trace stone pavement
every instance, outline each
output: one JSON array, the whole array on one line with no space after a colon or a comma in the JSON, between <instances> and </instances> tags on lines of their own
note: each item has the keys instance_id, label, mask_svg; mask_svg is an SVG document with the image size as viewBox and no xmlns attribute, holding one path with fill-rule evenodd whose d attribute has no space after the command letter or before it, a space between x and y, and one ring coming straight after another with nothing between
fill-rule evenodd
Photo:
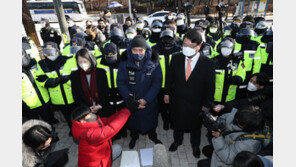
<instances>
[{"instance_id":1,"label":"stone pavement","mask_svg":"<svg viewBox=\"0 0 296 167\"><path fill-rule=\"evenodd\" d=\"M184 136L183 145L179 146L177 151L173 152L169 152L168 149L173 141L173 130L169 130L167 131L163 130L163 122L161 118L160 113L158 119L159 121L157 131L158 137L163 143L167 150L170 160L172 167L196 167L198 159L193 156L192 152L192 148L190 142L190 134L185 132ZM55 117L61 122L55 126L56 130L60 139L56 145L55 150L58 150L64 148L69 148L69 161L66 167L76 167L78 159L78 145L73 141L73 137L68 137L69 129L61 113L55 111ZM137 140L135 148L132 150L137 150L139 154L139 160L140 158L140 149L146 148L150 148L154 146L154 144L148 137L148 135L140 135L139 140ZM128 130L128 137L116 141L112 144L117 144L121 145L124 151L128 151L130 150L128 145L131 139L130 135L129 137L130 132ZM205 136L206 130L203 126L201 137L202 135L200 150L209 143L208 142ZM120 167L121 156L116 159L113 163L112 167ZM202 153L200 159L204 159L205 157Z\"/></svg>"}]
</instances>

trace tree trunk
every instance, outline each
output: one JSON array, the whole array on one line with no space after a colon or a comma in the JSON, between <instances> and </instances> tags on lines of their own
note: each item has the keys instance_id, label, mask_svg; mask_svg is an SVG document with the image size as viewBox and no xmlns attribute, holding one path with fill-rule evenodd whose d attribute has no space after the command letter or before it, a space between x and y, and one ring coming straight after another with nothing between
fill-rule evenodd
<instances>
[{"instance_id":1,"label":"tree trunk","mask_svg":"<svg viewBox=\"0 0 296 167\"><path fill-rule=\"evenodd\" d=\"M29 9L27 5L26 0L22 0L22 23L26 32L27 36L29 36L34 42L38 48L40 47L40 43L36 32L35 25L32 19Z\"/></svg>"}]
</instances>

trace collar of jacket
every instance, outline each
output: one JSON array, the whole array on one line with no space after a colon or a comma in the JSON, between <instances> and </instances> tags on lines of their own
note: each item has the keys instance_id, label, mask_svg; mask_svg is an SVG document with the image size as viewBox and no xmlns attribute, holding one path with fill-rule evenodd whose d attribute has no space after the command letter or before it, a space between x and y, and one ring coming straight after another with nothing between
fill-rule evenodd
<instances>
[{"instance_id":1,"label":"collar of jacket","mask_svg":"<svg viewBox=\"0 0 296 167\"><path fill-rule=\"evenodd\" d=\"M31 148L27 146L22 142L22 166L29 167L34 167L36 164L41 162L42 160L37 156L36 155L35 151ZM33 119L26 122L22 125L22 135L32 127L36 125L40 125L45 127L52 131L51 125L45 122L40 120Z\"/></svg>"},{"instance_id":2,"label":"collar of jacket","mask_svg":"<svg viewBox=\"0 0 296 167\"><path fill-rule=\"evenodd\" d=\"M145 56L143 60L141 62L140 69L135 63L135 61L132 55L131 46L128 47L127 50L126 54L127 58L127 68L130 68L140 70L149 71L153 69L157 66L158 61L152 61L154 60L158 60L158 54L154 52L154 54L153 55L152 50L149 44L146 41L147 49L145 53Z\"/></svg>"}]
</instances>

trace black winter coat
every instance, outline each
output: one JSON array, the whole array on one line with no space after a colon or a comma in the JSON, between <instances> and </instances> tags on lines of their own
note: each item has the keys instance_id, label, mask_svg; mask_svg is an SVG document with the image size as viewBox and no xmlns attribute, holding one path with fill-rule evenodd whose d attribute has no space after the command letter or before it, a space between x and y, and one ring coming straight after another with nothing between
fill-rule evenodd
<instances>
[{"instance_id":1,"label":"black winter coat","mask_svg":"<svg viewBox=\"0 0 296 167\"><path fill-rule=\"evenodd\" d=\"M209 107L213 99L215 87L215 73L214 62L210 59L204 56L202 52L200 52L200 56L187 82L186 80L185 71L185 57L182 53L178 53L173 55L170 66L168 76L168 82L166 82L166 93L170 95L170 103L169 110L171 114L174 129L181 130L192 130L200 128L201 122L199 115L203 106Z\"/></svg>"}]
</instances>

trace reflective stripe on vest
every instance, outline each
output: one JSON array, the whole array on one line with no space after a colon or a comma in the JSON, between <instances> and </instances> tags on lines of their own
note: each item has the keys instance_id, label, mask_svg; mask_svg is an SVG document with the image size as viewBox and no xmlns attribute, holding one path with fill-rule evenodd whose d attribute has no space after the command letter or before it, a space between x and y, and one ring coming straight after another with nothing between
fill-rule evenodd
<instances>
[{"instance_id":1,"label":"reflective stripe on vest","mask_svg":"<svg viewBox=\"0 0 296 167\"><path fill-rule=\"evenodd\" d=\"M38 107L42 106L42 103L38 96L38 95L33 85L28 76L24 73L22 73L22 99L30 109L34 109ZM45 103L47 103L49 100L49 95L47 89L43 87L35 80L36 76L35 70L32 70L30 71L33 76L37 87Z\"/></svg>"},{"instance_id":2,"label":"reflective stripe on vest","mask_svg":"<svg viewBox=\"0 0 296 167\"><path fill-rule=\"evenodd\" d=\"M255 56L255 52L257 51L251 50L245 50L244 53L244 64L247 72L252 71L253 61L253 60Z\"/></svg>"},{"instance_id":3,"label":"reflective stripe on vest","mask_svg":"<svg viewBox=\"0 0 296 167\"><path fill-rule=\"evenodd\" d=\"M161 78L163 78L162 83L162 88L166 87L165 86L165 78L166 70L165 63L165 59L164 55L160 55L159 57L159 61L161 68L163 77ZM169 55L169 64L170 64L172 56L173 55Z\"/></svg>"},{"instance_id":4,"label":"reflective stripe on vest","mask_svg":"<svg viewBox=\"0 0 296 167\"><path fill-rule=\"evenodd\" d=\"M154 43L150 42L150 39L149 39L145 41L150 45L148 46L152 47L158 43Z\"/></svg>"},{"instance_id":5,"label":"reflective stripe on vest","mask_svg":"<svg viewBox=\"0 0 296 167\"><path fill-rule=\"evenodd\" d=\"M61 85L61 84L53 88L48 88L52 104L57 105L64 105L66 104L64 100L67 100L68 105L69 104L71 104L75 101L74 100L72 93L71 82L70 80L65 83ZM56 78L60 76L70 75L72 71L70 70L77 70L77 68L73 67L74 62L73 64L72 60L76 58L70 58L72 59L68 59L64 65L59 71L59 75L54 71L46 73L45 73L42 71L48 78ZM66 99L63 98L62 90L60 86L63 86L64 91L66 98ZM40 68L39 66L40 70L43 70Z\"/></svg>"},{"instance_id":6,"label":"reflective stripe on vest","mask_svg":"<svg viewBox=\"0 0 296 167\"><path fill-rule=\"evenodd\" d=\"M110 69L109 67L101 64L102 57L101 57L97 59L97 67L105 70L106 72L106 74L108 82L108 87L111 88L112 88L111 82L111 78ZM114 83L114 88L117 88L117 84L116 79L117 81L117 75L118 69L113 69L113 73L114 79L113 77Z\"/></svg>"}]
</instances>

